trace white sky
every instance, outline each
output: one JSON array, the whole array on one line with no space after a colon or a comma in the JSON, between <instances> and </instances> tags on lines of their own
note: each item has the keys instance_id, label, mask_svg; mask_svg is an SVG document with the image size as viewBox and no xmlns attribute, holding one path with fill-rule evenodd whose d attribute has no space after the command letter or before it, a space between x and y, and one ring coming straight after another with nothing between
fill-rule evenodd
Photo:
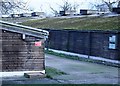
<instances>
[{"instance_id":1,"label":"white sky","mask_svg":"<svg viewBox=\"0 0 120 86\"><path fill-rule=\"evenodd\" d=\"M50 9L50 6L56 10L60 10L59 5L61 5L63 2L63 0L25 0L23 1L27 2L27 6L26 7L28 6L34 9L34 11L42 11L48 14L49 14L53 11ZM79 8L77 9L90 9L91 8L90 3L99 3L103 0L67 0L71 3L75 3L74 2L78 4L79 4ZM116 0L111 0L114 1Z\"/></svg>"}]
</instances>

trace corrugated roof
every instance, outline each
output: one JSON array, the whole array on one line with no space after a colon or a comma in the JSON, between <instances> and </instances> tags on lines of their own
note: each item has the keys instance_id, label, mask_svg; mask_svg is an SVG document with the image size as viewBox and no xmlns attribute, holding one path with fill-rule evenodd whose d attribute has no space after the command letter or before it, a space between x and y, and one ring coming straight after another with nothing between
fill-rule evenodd
<instances>
[{"instance_id":1,"label":"corrugated roof","mask_svg":"<svg viewBox=\"0 0 120 86\"><path fill-rule=\"evenodd\" d=\"M44 30L30 27L17 24L15 24L3 21L0 20L0 27L1 25L0 29L6 30L9 31L23 34L28 35L34 36L40 38L47 38L49 34L49 32Z\"/></svg>"}]
</instances>

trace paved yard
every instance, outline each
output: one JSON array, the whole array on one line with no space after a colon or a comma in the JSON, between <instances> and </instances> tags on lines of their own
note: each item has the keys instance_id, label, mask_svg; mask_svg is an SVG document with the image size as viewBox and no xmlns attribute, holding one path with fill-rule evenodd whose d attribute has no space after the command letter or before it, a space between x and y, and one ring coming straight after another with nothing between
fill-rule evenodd
<instances>
[{"instance_id":1,"label":"paved yard","mask_svg":"<svg viewBox=\"0 0 120 86\"><path fill-rule=\"evenodd\" d=\"M58 79L59 82L64 83L80 84L118 84L120 77L118 77L118 68L114 67L108 66L92 63L78 61L64 58L62 58L55 56L47 54L46 55L46 66L48 66L53 67L69 74L65 75L59 76L54 77L54 79Z\"/></svg>"}]
</instances>

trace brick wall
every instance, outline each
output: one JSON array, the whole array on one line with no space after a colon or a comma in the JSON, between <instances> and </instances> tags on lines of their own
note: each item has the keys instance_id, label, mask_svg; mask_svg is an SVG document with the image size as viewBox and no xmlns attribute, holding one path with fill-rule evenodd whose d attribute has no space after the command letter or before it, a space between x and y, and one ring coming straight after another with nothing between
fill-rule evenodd
<instances>
[{"instance_id":1,"label":"brick wall","mask_svg":"<svg viewBox=\"0 0 120 86\"><path fill-rule=\"evenodd\" d=\"M66 31L57 30L54 30L50 31L50 33L49 38L48 38L50 42L48 42L50 43L45 45L49 45L50 49L51 48L57 49L60 50L58 49L67 50L68 34L68 32Z\"/></svg>"},{"instance_id":2,"label":"brick wall","mask_svg":"<svg viewBox=\"0 0 120 86\"><path fill-rule=\"evenodd\" d=\"M46 44L46 48L47 47L54 49L66 51L70 52L74 52L75 53L87 55L101 57L110 59L119 60L120 60L120 33L116 31L86 31L82 30L84 31L74 30L48 30L50 33L48 41ZM118 37L117 41L118 41L117 45L117 49L109 49L109 37L115 35Z\"/></svg>"},{"instance_id":3,"label":"brick wall","mask_svg":"<svg viewBox=\"0 0 120 86\"><path fill-rule=\"evenodd\" d=\"M0 38L1 38L0 41L2 41L2 71L39 71L44 69L44 41L41 39L30 36L26 36L26 38L24 41L22 38L22 34L15 33L6 31L2 31L2 36ZM42 41L42 46L35 46L35 42L37 42L38 41Z\"/></svg>"},{"instance_id":4,"label":"brick wall","mask_svg":"<svg viewBox=\"0 0 120 86\"><path fill-rule=\"evenodd\" d=\"M91 33L91 55L93 56L104 57L110 59L115 59L115 60L119 59L118 54L118 50L116 49L109 49L109 37L113 35L118 35L116 33L112 32L95 32Z\"/></svg>"},{"instance_id":5,"label":"brick wall","mask_svg":"<svg viewBox=\"0 0 120 86\"><path fill-rule=\"evenodd\" d=\"M118 55L120 61L120 33L119 31L118 38Z\"/></svg>"}]
</instances>

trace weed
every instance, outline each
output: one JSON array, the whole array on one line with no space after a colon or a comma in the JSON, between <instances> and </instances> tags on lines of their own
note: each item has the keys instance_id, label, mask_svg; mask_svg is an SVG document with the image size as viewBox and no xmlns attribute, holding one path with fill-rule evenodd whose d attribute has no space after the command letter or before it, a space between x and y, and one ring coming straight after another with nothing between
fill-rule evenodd
<instances>
[{"instance_id":1,"label":"weed","mask_svg":"<svg viewBox=\"0 0 120 86\"><path fill-rule=\"evenodd\" d=\"M46 77L52 79L53 79L54 76L62 75L66 75L67 73L64 72L54 68L46 66L45 71L46 69Z\"/></svg>"}]
</instances>

